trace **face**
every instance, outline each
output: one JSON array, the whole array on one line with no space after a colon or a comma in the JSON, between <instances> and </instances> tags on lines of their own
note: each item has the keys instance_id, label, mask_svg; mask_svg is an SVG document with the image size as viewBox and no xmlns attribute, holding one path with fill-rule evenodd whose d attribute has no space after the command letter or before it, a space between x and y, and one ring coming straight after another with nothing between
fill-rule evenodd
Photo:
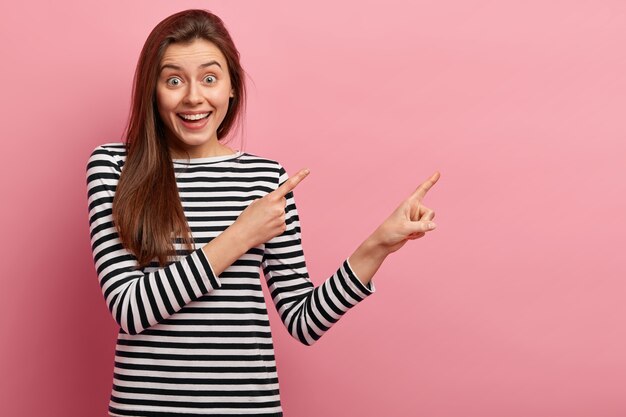
<instances>
[{"instance_id":1,"label":"face","mask_svg":"<svg viewBox=\"0 0 626 417\"><path fill-rule=\"evenodd\" d=\"M192 158L196 158L214 155L217 150L224 148L217 140L217 130L226 115L230 98L234 93L231 84L226 60L219 48L212 43L203 39L196 39L192 43L182 44L172 44L167 47L160 63L160 71L156 88L156 95L158 112L166 128L167 139L174 156L182 150L187 151Z\"/></svg>"}]
</instances>

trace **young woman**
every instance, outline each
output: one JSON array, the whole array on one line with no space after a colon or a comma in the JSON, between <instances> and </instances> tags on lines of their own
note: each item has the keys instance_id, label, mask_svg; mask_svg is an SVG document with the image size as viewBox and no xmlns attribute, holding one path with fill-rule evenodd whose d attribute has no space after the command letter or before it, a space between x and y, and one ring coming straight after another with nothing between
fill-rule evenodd
<instances>
[{"instance_id":1,"label":"young woman","mask_svg":"<svg viewBox=\"0 0 626 417\"><path fill-rule=\"evenodd\" d=\"M304 345L312 345L345 313L376 290L371 279L388 254L433 229L434 212L420 202L439 177L439 172L418 187L339 267L333 275L316 288L310 280L302 251L300 225L293 190L309 174L305 168L290 178L279 162L225 146L222 141L240 121L245 104L244 72L239 63L239 54L220 18L205 10L187 10L166 18L152 30L142 50L135 73L132 106L125 142L98 145L89 158L87 171L90 229L94 262L105 302L120 328L117 341L112 392L109 405L110 416L192 416L219 415L282 416L272 338L259 275L263 271L274 304L289 333Z\"/></svg>"}]
</instances>

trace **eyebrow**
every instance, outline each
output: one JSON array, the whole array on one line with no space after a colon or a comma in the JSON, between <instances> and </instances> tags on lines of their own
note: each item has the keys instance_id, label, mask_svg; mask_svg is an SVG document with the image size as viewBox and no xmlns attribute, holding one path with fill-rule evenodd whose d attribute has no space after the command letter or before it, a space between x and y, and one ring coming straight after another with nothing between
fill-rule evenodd
<instances>
[{"instance_id":1,"label":"eyebrow","mask_svg":"<svg viewBox=\"0 0 626 417\"><path fill-rule=\"evenodd\" d=\"M222 68L221 66L217 61L213 60L206 63L201 64L198 68L200 69L208 67L212 65L217 65L221 70ZM177 70L182 70L182 68L176 65L172 64L166 64L162 65L159 71L159 73L163 71L164 69L169 68Z\"/></svg>"}]
</instances>

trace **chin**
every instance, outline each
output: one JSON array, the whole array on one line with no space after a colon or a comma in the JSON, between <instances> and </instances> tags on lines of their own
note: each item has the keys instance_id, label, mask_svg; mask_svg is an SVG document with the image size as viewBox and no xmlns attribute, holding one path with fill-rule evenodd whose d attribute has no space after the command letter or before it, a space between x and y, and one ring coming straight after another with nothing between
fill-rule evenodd
<instances>
[{"instance_id":1,"label":"chin","mask_svg":"<svg viewBox=\"0 0 626 417\"><path fill-rule=\"evenodd\" d=\"M204 145L210 142L210 138L194 139L190 139L186 138L182 140L179 140L184 144L190 146L197 146Z\"/></svg>"},{"instance_id":2,"label":"chin","mask_svg":"<svg viewBox=\"0 0 626 417\"><path fill-rule=\"evenodd\" d=\"M188 146L197 146L204 145L210 142L212 136L208 134L201 135L203 136L197 135L189 135L187 134L183 136L177 136L178 141L182 144Z\"/></svg>"}]
</instances>

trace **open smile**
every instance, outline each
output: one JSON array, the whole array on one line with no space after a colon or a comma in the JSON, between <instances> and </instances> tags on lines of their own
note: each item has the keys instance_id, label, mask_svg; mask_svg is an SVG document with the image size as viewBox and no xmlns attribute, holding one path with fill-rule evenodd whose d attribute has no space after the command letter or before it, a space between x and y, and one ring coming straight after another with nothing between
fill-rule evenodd
<instances>
[{"instance_id":1,"label":"open smile","mask_svg":"<svg viewBox=\"0 0 626 417\"><path fill-rule=\"evenodd\" d=\"M181 120L181 124L186 128L192 130L196 130L201 129L206 126L210 117L213 112L207 112L203 113L177 113L178 118Z\"/></svg>"}]
</instances>

